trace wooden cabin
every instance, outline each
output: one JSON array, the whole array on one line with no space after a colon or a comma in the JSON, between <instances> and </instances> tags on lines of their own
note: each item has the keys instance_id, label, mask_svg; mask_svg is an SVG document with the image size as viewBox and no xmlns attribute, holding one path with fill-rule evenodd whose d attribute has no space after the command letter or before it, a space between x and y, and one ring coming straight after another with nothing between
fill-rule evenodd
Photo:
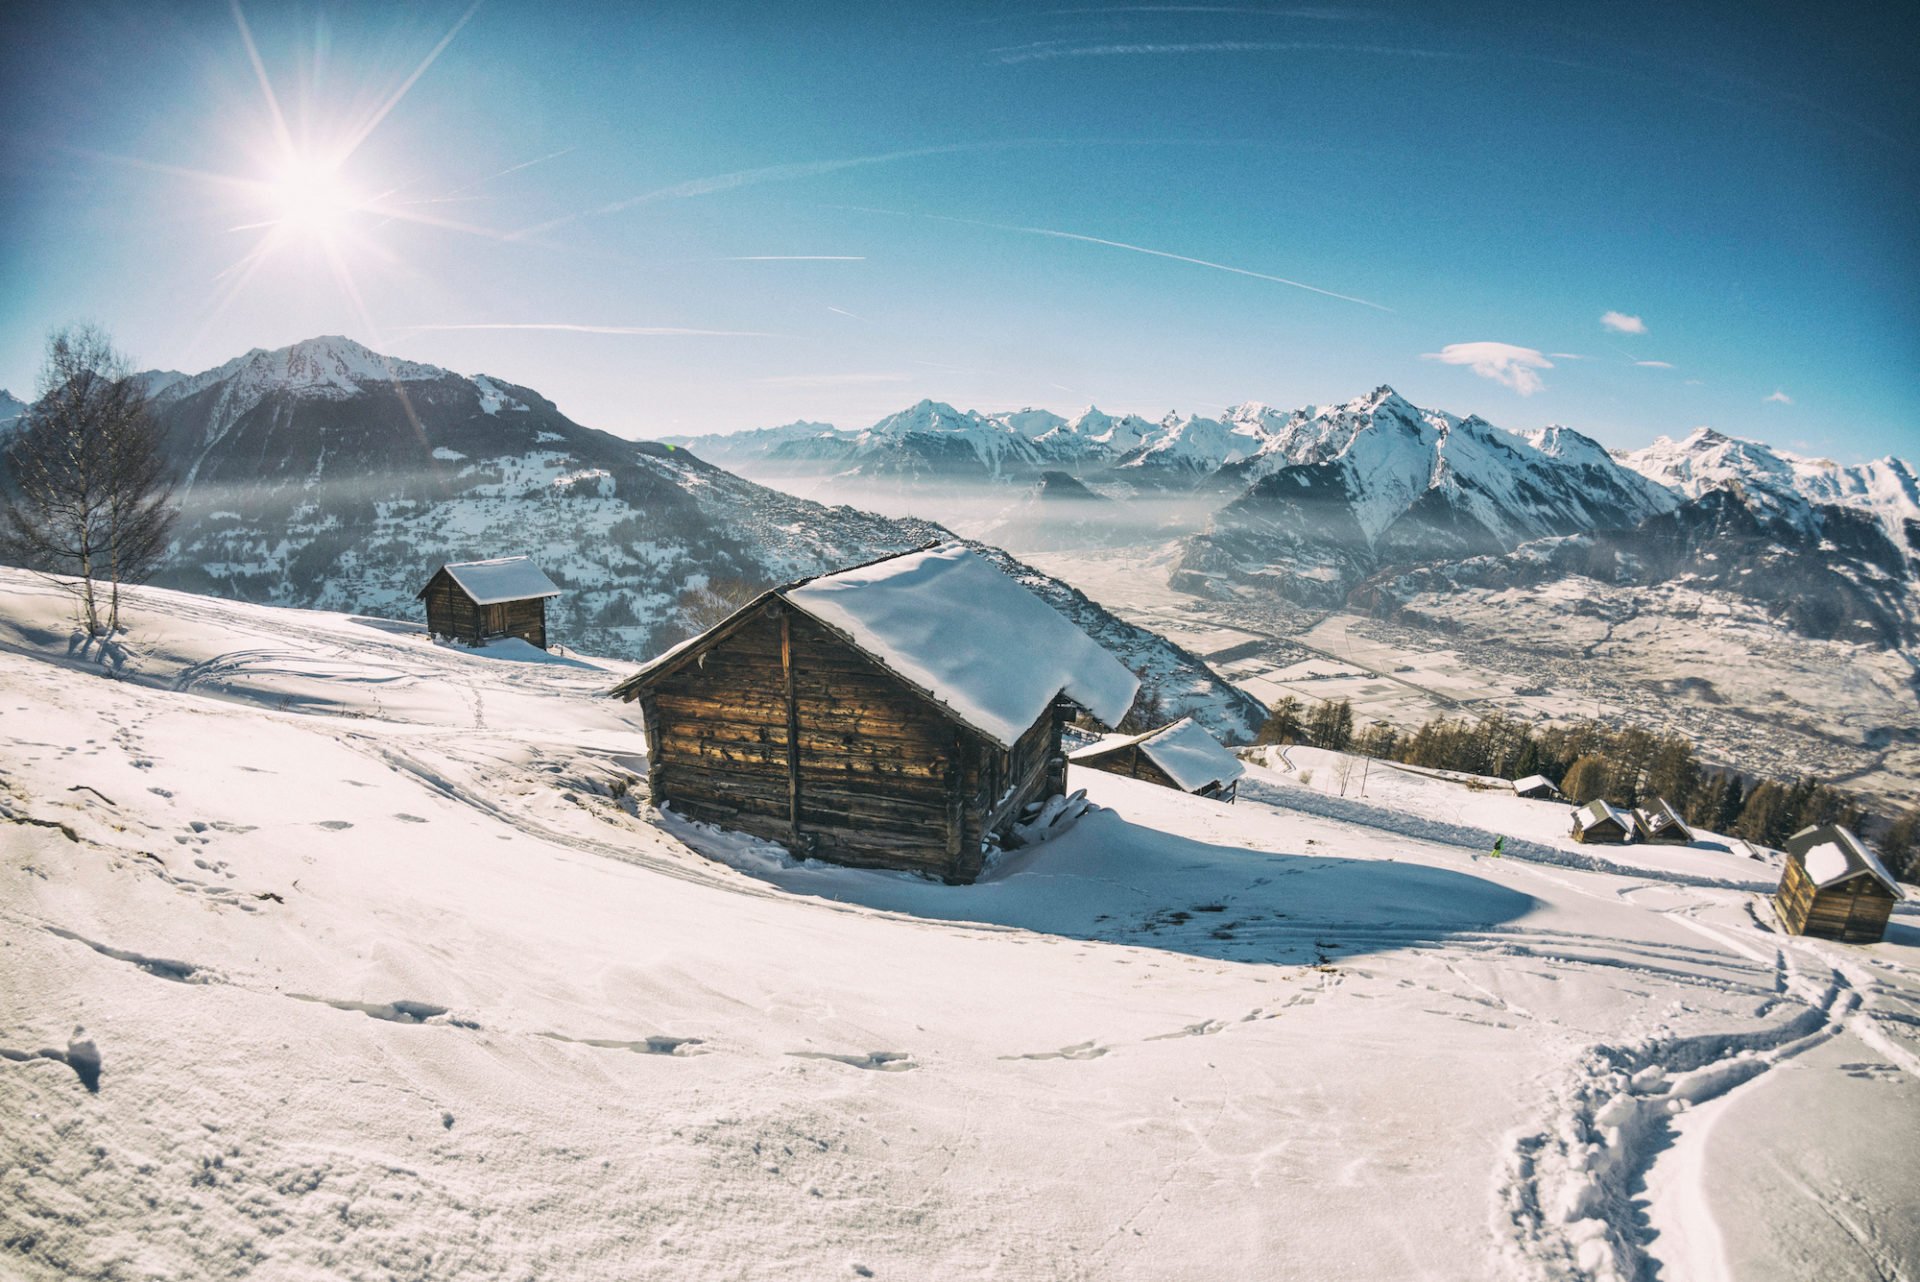
<instances>
[{"instance_id":1,"label":"wooden cabin","mask_svg":"<svg viewBox=\"0 0 1920 1282\"><path fill-rule=\"evenodd\" d=\"M1557 785L1544 775L1535 774L1521 779L1514 780L1512 785L1516 795L1520 798L1562 801L1563 795Z\"/></svg>"},{"instance_id":2,"label":"wooden cabin","mask_svg":"<svg viewBox=\"0 0 1920 1282\"><path fill-rule=\"evenodd\" d=\"M1189 717L1140 735L1111 737L1068 754L1069 764L1147 781L1195 795L1233 802L1239 781L1246 767L1202 726Z\"/></svg>"},{"instance_id":3,"label":"wooden cabin","mask_svg":"<svg viewBox=\"0 0 1920 1282\"><path fill-rule=\"evenodd\" d=\"M520 556L442 565L415 597L425 601L429 633L435 636L460 640L476 646L495 638L518 637L543 650L548 648L545 613L546 599L560 595L560 591L528 557Z\"/></svg>"},{"instance_id":4,"label":"wooden cabin","mask_svg":"<svg viewBox=\"0 0 1920 1282\"><path fill-rule=\"evenodd\" d=\"M1825 937L1846 942L1869 943L1881 941L1894 903L1904 897L1901 888L1876 854L1848 829L1833 824L1805 828L1787 840L1785 868L1774 901L1778 917L1788 933Z\"/></svg>"},{"instance_id":5,"label":"wooden cabin","mask_svg":"<svg viewBox=\"0 0 1920 1282\"><path fill-rule=\"evenodd\" d=\"M611 692L640 706L649 749L649 784L656 805L783 844L794 852L849 865L914 871L955 883L971 882L1029 806L1065 789L1061 728L1080 708L1108 725L1123 717L1139 686L1135 675L1049 605L962 544L950 542L770 590L701 635L653 660Z\"/></svg>"},{"instance_id":6,"label":"wooden cabin","mask_svg":"<svg viewBox=\"0 0 1920 1282\"><path fill-rule=\"evenodd\" d=\"M1633 815L1639 840L1656 844L1687 845L1694 841L1694 832L1664 798L1655 798L1651 806L1636 810Z\"/></svg>"},{"instance_id":7,"label":"wooden cabin","mask_svg":"<svg viewBox=\"0 0 1920 1282\"><path fill-rule=\"evenodd\" d=\"M1603 799L1596 799L1574 810L1571 835L1575 841L1588 844L1626 844L1633 840L1636 827L1630 815L1614 807Z\"/></svg>"}]
</instances>

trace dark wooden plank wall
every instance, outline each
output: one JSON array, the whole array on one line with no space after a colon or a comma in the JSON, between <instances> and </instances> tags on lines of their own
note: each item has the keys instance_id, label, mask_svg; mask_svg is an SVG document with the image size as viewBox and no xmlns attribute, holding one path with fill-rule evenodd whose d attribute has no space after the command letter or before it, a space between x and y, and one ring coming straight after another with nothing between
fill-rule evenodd
<instances>
[{"instance_id":1,"label":"dark wooden plank wall","mask_svg":"<svg viewBox=\"0 0 1920 1282\"><path fill-rule=\"evenodd\" d=\"M1074 764L1131 778L1141 779L1166 787L1181 790L1178 784L1149 758L1137 744L1128 748L1089 760L1078 761Z\"/></svg>"},{"instance_id":2,"label":"dark wooden plank wall","mask_svg":"<svg viewBox=\"0 0 1920 1282\"><path fill-rule=\"evenodd\" d=\"M445 570L437 572L426 588L426 602L429 631L435 635L471 641L478 640L480 624L479 609Z\"/></svg>"},{"instance_id":3,"label":"dark wooden plank wall","mask_svg":"<svg viewBox=\"0 0 1920 1282\"><path fill-rule=\"evenodd\" d=\"M1055 784L1050 778L1050 764L1060 751L1060 719L1056 709L1049 708L1021 737L1010 752L978 738L966 756L966 771L962 780L962 793L966 800L959 855L967 880L978 875L989 837L1001 837L1021 817L1025 806L1048 795Z\"/></svg>"},{"instance_id":4,"label":"dark wooden plank wall","mask_svg":"<svg viewBox=\"0 0 1920 1282\"><path fill-rule=\"evenodd\" d=\"M654 797L693 817L715 822L844 864L914 870L949 879L966 879L978 873L977 859L968 870L958 839L964 807L957 764L971 737L887 672L806 615L788 611L758 615L709 647L702 659L662 678L642 698L651 752L650 781ZM789 754L789 672L791 676L793 753Z\"/></svg>"},{"instance_id":5,"label":"dark wooden plank wall","mask_svg":"<svg viewBox=\"0 0 1920 1282\"><path fill-rule=\"evenodd\" d=\"M1584 844L1628 844L1628 833L1609 821L1603 821L1584 829L1576 828L1572 834L1575 840Z\"/></svg>"},{"instance_id":6,"label":"dark wooden plank wall","mask_svg":"<svg viewBox=\"0 0 1920 1282\"><path fill-rule=\"evenodd\" d=\"M788 612L799 742L800 827L823 856L848 864L910 869L944 877L967 875L954 865L955 774L966 733L895 677L807 615Z\"/></svg>"},{"instance_id":7,"label":"dark wooden plank wall","mask_svg":"<svg viewBox=\"0 0 1920 1282\"><path fill-rule=\"evenodd\" d=\"M445 570L437 572L424 591L429 632L435 635L459 639L477 645L488 636L517 636L542 649L547 648L545 621L546 598L532 598L504 603L498 606L478 606Z\"/></svg>"},{"instance_id":8,"label":"dark wooden plank wall","mask_svg":"<svg viewBox=\"0 0 1920 1282\"><path fill-rule=\"evenodd\" d=\"M746 622L736 633L711 647L700 660L664 677L641 697L650 753L650 787L653 797L694 818L718 823L783 843L791 839L787 789L787 721L777 622L763 615Z\"/></svg>"},{"instance_id":9,"label":"dark wooden plank wall","mask_svg":"<svg viewBox=\"0 0 1920 1282\"><path fill-rule=\"evenodd\" d=\"M1884 887L1871 876L1859 876L1824 890L1816 888L1799 858L1789 858L1775 901L1781 920L1790 932L1853 942L1875 942L1883 938L1894 900Z\"/></svg>"}]
</instances>

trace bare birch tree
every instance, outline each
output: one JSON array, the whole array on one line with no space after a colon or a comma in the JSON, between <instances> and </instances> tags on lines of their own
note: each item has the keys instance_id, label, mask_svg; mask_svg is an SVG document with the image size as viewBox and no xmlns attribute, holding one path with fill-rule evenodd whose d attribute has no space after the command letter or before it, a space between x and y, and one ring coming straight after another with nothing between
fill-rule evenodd
<instances>
[{"instance_id":1,"label":"bare birch tree","mask_svg":"<svg viewBox=\"0 0 1920 1282\"><path fill-rule=\"evenodd\" d=\"M125 361L98 327L79 324L51 334L37 390L39 395L6 450L12 486L0 498L0 556L40 572L74 576L82 626L90 637L119 630L119 588L145 579L164 553L175 514L159 428ZM103 623L97 580L107 583L107 610Z\"/></svg>"}]
</instances>

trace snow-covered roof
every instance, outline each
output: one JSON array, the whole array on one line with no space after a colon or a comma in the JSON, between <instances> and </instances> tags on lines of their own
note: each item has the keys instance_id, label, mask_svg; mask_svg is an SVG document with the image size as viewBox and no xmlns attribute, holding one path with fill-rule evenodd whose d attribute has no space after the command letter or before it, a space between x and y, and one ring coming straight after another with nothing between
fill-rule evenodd
<instances>
[{"instance_id":1,"label":"snow-covered roof","mask_svg":"<svg viewBox=\"0 0 1920 1282\"><path fill-rule=\"evenodd\" d=\"M1537 774L1514 780L1512 786L1516 793L1522 793L1543 788L1550 791L1558 792L1558 786L1544 775Z\"/></svg>"},{"instance_id":2,"label":"snow-covered roof","mask_svg":"<svg viewBox=\"0 0 1920 1282\"><path fill-rule=\"evenodd\" d=\"M859 649L948 708L960 722L1009 748L1062 693L1109 725L1123 717L1138 690L1138 677L1051 606L962 544L950 543L806 581L780 593L790 604L850 639Z\"/></svg>"},{"instance_id":3,"label":"snow-covered roof","mask_svg":"<svg viewBox=\"0 0 1920 1282\"><path fill-rule=\"evenodd\" d=\"M1203 727L1191 718L1183 719L1137 736L1110 738L1070 753L1069 760L1091 760L1130 747L1137 747L1181 788L1191 793L1214 783L1223 787L1245 774L1245 766Z\"/></svg>"},{"instance_id":4,"label":"snow-covered roof","mask_svg":"<svg viewBox=\"0 0 1920 1282\"><path fill-rule=\"evenodd\" d=\"M450 563L442 567L477 605L490 605L511 601L558 596L562 593L526 555L462 563Z\"/></svg>"},{"instance_id":5,"label":"snow-covered roof","mask_svg":"<svg viewBox=\"0 0 1920 1282\"><path fill-rule=\"evenodd\" d=\"M1632 821L1624 814L1603 799L1596 799L1576 809L1573 819L1575 826L1582 831L1601 822L1610 821L1618 825L1625 831L1632 832Z\"/></svg>"},{"instance_id":6,"label":"snow-covered roof","mask_svg":"<svg viewBox=\"0 0 1920 1282\"><path fill-rule=\"evenodd\" d=\"M1811 827L1795 834L1787 843L1789 854L1800 858L1807 874L1817 888L1823 889L1862 874L1870 875L1882 883L1897 899L1905 897L1896 880L1875 853L1846 828L1835 825Z\"/></svg>"},{"instance_id":7,"label":"snow-covered roof","mask_svg":"<svg viewBox=\"0 0 1920 1282\"><path fill-rule=\"evenodd\" d=\"M1642 828L1649 834L1659 834L1671 829L1685 834L1690 842L1693 838L1693 831L1665 799L1656 797L1651 805L1634 812Z\"/></svg>"}]
</instances>

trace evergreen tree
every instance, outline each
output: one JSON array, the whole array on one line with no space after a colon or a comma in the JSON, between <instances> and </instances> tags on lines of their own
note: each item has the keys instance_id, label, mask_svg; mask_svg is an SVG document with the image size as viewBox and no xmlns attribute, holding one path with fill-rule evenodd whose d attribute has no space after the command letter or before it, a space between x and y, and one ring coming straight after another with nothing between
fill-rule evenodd
<instances>
[{"instance_id":1,"label":"evergreen tree","mask_svg":"<svg viewBox=\"0 0 1920 1282\"><path fill-rule=\"evenodd\" d=\"M1789 826L1791 801L1789 788L1771 780L1758 783L1747 795L1745 803L1733 827L1733 835L1768 846L1778 847L1794 829Z\"/></svg>"},{"instance_id":2,"label":"evergreen tree","mask_svg":"<svg viewBox=\"0 0 1920 1282\"><path fill-rule=\"evenodd\" d=\"M1576 759L1566 773L1561 786L1563 794L1579 805L1603 796L1608 790L1608 765L1602 758L1594 755L1585 755Z\"/></svg>"},{"instance_id":3,"label":"evergreen tree","mask_svg":"<svg viewBox=\"0 0 1920 1282\"><path fill-rule=\"evenodd\" d=\"M1685 737L1673 736L1661 740L1653 753L1646 781L1646 793L1665 799L1679 810L1687 809L1700 785L1700 775L1691 744Z\"/></svg>"},{"instance_id":4,"label":"evergreen tree","mask_svg":"<svg viewBox=\"0 0 1920 1282\"><path fill-rule=\"evenodd\" d=\"M1686 820L1693 826L1714 831L1720 831L1717 825L1719 815L1725 800L1730 778L1724 774L1712 774L1697 788L1685 809Z\"/></svg>"},{"instance_id":5,"label":"evergreen tree","mask_svg":"<svg viewBox=\"0 0 1920 1282\"><path fill-rule=\"evenodd\" d=\"M1731 835L1745 804L1745 787L1738 775L1728 775L1726 790L1711 825L1714 831Z\"/></svg>"},{"instance_id":6,"label":"evergreen tree","mask_svg":"<svg viewBox=\"0 0 1920 1282\"><path fill-rule=\"evenodd\" d=\"M1883 860L1897 879L1910 882L1920 878L1920 807L1908 810L1893 821L1879 843Z\"/></svg>"},{"instance_id":7,"label":"evergreen tree","mask_svg":"<svg viewBox=\"0 0 1920 1282\"><path fill-rule=\"evenodd\" d=\"M1326 701L1314 709L1308 720L1308 735L1314 746L1334 751L1344 751L1352 739L1353 721L1350 700L1343 699L1338 701Z\"/></svg>"},{"instance_id":8,"label":"evergreen tree","mask_svg":"<svg viewBox=\"0 0 1920 1282\"><path fill-rule=\"evenodd\" d=\"M1256 735L1256 745L1300 743L1303 735L1299 698L1287 694L1271 706L1268 717Z\"/></svg>"}]
</instances>

